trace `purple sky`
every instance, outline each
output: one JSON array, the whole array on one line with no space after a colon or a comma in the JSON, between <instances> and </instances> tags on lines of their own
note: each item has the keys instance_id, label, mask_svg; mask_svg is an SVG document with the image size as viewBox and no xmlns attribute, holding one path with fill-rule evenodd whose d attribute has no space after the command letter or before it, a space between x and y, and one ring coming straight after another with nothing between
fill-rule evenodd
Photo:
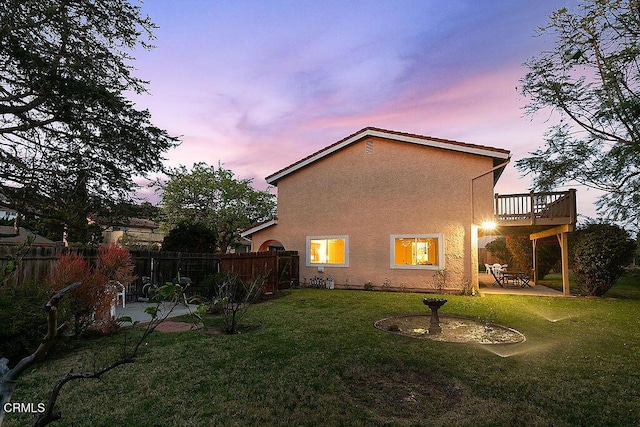
<instances>
[{"instance_id":1,"label":"purple sky","mask_svg":"<svg viewBox=\"0 0 640 427\"><path fill-rule=\"evenodd\" d=\"M534 37L536 28L546 24L548 15L557 8L574 6L578 1L548 0L296 1L259 1L151 0L142 7L158 26L154 50L136 53L137 76L149 81L150 96L134 97L139 106L150 109L155 124L182 138L183 145L167 154L169 165L221 162L242 178L253 178L256 188L265 189L264 177L364 127L371 126L510 149L513 159L495 189L499 193L527 192L531 180L520 177L512 163L542 145L546 117L523 117L522 108L528 101L517 93L518 80L526 73L522 63L553 43L550 38ZM595 191L578 187L578 212L593 216Z\"/></svg>"}]
</instances>

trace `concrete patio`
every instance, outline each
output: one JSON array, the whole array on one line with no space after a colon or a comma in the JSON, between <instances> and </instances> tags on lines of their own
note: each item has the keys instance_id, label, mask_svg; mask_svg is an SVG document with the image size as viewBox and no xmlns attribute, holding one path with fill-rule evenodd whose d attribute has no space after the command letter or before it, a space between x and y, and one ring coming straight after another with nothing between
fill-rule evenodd
<instances>
[{"instance_id":1,"label":"concrete patio","mask_svg":"<svg viewBox=\"0 0 640 427\"><path fill-rule=\"evenodd\" d=\"M136 322L145 323L151 320L151 315L145 312L147 307L155 307L155 304L144 302L128 302L123 309L122 304L118 304L116 308L116 318L124 316L131 317L132 321ZM180 303L169 313L167 318L171 318L190 314L196 311L197 305L192 304L187 306ZM160 304L159 317L164 317L174 304L169 302Z\"/></svg>"},{"instance_id":2,"label":"concrete patio","mask_svg":"<svg viewBox=\"0 0 640 427\"><path fill-rule=\"evenodd\" d=\"M542 296L563 296L562 292L545 286L532 284L532 287L507 287L493 286L494 280L491 274L483 273L479 273L479 285L481 294L506 294L519 295Z\"/></svg>"}]
</instances>

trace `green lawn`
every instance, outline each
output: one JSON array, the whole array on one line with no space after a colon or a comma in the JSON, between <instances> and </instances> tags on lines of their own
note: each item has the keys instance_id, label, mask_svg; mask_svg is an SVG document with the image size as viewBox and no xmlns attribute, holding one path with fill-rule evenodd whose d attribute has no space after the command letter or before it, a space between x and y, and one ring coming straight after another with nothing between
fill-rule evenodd
<instances>
[{"instance_id":1,"label":"green lawn","mask_svg":"<svg viewBox=\"0 0 640 427\"><path fill-rule=\"evenodd\" d=\"M640 299L640 275L636 274L627 274L621 277L619 280L604 296L610 298L633 299ZM562 291L562 279L561 274L549 274L542 280L540 280L540 284ZM581 291L575 283L572 275L570 272L570 291L572 295L580 295Z\"/></svg>"},{"instance_id":2,"label":"green lawn","mask_svg":"<svg viewBox=\"0 0 640 427\"><path fill-rule=\"evenodd\" d=\"M234 336L206 334L202 332L154 333L137 363L112 371L99 380L78 381L66 386L58 403L64 418L57 426L125 426L284 425L288 426L471 425L573 426L578 425L636 425L640 424L640 299L557 298L496 295L481 297L445 296L449 301L439 312L491 320L518 329L528 337L525 343L506 346L461 345L414 339L377 330L372 326L377 319L404 313L428 313L420 294L306 289L284 291L283 297L253 306L246 317L246 331ZM23 377L12 399L17 402L43 402L51 383L66 372L89 368L109 360L123 346L124 334L88 341L72 353L44 363ZM29 417L10 414L4 418L7 426L24 425Z\"/></svg>"}]
</instances>

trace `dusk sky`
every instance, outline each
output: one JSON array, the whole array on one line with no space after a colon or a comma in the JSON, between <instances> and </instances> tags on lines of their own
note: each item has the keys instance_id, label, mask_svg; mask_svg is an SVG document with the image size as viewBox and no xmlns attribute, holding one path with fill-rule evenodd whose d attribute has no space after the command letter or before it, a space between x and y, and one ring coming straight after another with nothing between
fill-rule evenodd
<instances>
[{"instance_id":1,"label":"dusk sky","mask_svg":"<svg viewBox=\"0 0 640 427\"><path fill-rule=\"evenodd\" d=\"M155 124L182 138L182 145L166 154L169 165L185 164L189 167L195 162L221 163L242 178L253 178L255 188L266 189L264 177L367 126L444 138L511 150L513 159L495 189L499 193L527 192L531 179L521 178L513 163L542 144L547 116L524 117L522 108L528 102L515 90L526 71L523 63L552 44L553 39L535 36L537 27L547 24L549 14L560 7L574 7L578 1L541 0L306 1L259 1L147 0L142 9L157 24L155 50L136 52L137 76L150 81L148 96L134 98L140 108L149 108ZM569 185L578 189L578 211L594 217L592 202L596 192Z\"/></svg>"}]
</instances>

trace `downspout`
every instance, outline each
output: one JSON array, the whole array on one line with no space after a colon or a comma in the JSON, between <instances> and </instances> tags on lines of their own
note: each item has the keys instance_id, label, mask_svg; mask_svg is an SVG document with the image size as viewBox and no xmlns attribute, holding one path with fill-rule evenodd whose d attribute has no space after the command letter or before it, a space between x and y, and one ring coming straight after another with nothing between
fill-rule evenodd
<instances>
[{"instance_id":1,"label":"downspout","mask_svg":"<svg viewBox=\"0 0 640 427\"><path fill-rule=\"evenodd\" d=\"M473 288L473 294L479 294L478 260L478 226L474 227L475 219L474 185L475 180L494 172L499 169L507 166L510 162L510 156L506 161L471 179L470 187L471 193L471 221L470 226L472 235L471 238L471 245L472 253L470 254L471 268L471 284ZM495 202L494 205L494 216L495 214ZM475 250L475 256L473 253Z\"/></svg>"},{"instance_id":2,"label":"downspout","mask_svg":"<svg viewBox=\"0 0 640 427\"><path fill-rule=\"evenodd\" d=\"M506 162L502 163L479 175L471 179L471 222L473 224L475 220L475 213L474 194L474 190L473 185L475 180L480 178L490 173L492 173L499 169L507 166L510 162L510 156Z\"/></svg>"}]
</instances>

